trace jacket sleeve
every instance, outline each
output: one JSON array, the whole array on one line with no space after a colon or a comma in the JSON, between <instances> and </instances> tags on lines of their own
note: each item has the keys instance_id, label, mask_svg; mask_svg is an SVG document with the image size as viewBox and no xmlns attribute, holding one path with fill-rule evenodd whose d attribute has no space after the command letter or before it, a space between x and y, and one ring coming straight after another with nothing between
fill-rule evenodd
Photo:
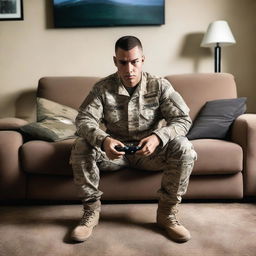
<instances>
[{"instance_id":1,"label":"jacket sleeve","mask_svg":"<svg viewBox=\"0 0 256 256\"><path fill-rule=\"evenodd\" d=\"M162 146L165 146L169 140L172 140L178 136L186 136L192 123L189 113L190 110L179 93L174 90L170 83L166 79L162 79L160 101L160 110L162 115L166 122L166 126L156 129L153 133L157 135L162 141Z\"/></svg>"},{"instance_id":2,"label":"jacket sleeve","mask_svg":"<svg viewBox=\"0 0 256 256\"><path fill-rule=\"evenodd\" d=\"M87 140L88 143L95 147L101 147L103 142L106 137L111 136L101 129L99 125L103 118L103 109L102 96L100 92L101 91L97 83L93 88L80 107L76 119L77 134Z\"/></svg>"}]
</instances>

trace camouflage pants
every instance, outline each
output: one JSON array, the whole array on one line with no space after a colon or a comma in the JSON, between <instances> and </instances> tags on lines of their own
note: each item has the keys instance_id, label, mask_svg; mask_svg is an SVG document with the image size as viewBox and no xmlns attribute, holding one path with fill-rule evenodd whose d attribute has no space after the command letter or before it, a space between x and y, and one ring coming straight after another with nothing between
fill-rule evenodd
<instances>
[{"instance_id":1,"label":"camouflage pants","mask_svg":"<svg viewBox=\"0 0 256 256\"><path fill-rule=\"evenodd\" d=\"M182 195L184 195L187 189L191 172L196 158L196 154L191 143L190 143L186 137L181 136L169 142L164 148L157 148L155 152L151 155L146 157L137 155L125 155L122 159L109 160L105 153L98 148L93 147L82 138L78 138L73 145L70 161L72 165L74 177L74 183L78 186L81 200L84 202L101 198L102 193L98 188L100 177L100 170L105 171L115 171L128 166L140 169L154 171L163 171L161 186L158 192L159 198L162 201L168 202L170 204L176 204L181 202Z\"/></svg>"}]
</instances>

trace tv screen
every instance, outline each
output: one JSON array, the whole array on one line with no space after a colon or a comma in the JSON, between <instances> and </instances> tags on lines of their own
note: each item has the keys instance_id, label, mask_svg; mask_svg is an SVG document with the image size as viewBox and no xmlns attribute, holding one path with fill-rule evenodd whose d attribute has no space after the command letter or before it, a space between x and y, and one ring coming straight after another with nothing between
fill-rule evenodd
<instances>
[{"instance_id":1,"label":"tv screen","mask_svg":"<svg viewBox=\"0 0 256 256\"><path fill-rule=\"evenodd\" d=\"M54 10L54 21L55 27L97 27L108 26L153 25L159 25L164 24L164 0L53 0Z\"/></svg>"}]
</instances>

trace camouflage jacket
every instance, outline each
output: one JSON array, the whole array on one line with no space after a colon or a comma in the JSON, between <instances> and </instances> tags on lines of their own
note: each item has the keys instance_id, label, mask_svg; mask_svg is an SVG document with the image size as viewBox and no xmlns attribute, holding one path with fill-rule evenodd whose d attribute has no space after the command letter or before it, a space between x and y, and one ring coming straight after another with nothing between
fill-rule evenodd
<instances>
[{"instance_id":1,"label":"camouflage jacket","mask_svg":"<svg viewBox=\"0 0 256 256\"><path fill-rule=\"evenodd\" d=\"M174 89L166 79L156 77L144 72L143 71L141 80L131 97L123 85L117 73L111 75L103 79L96 83L80 107L79 112L76 118L76 123L78 135L86 139L93 147L101 147L104 140L108 135L123 142L130 141L138 141L152 134L156 134L161 140L163 147L169 141L180 135L186 135L191 125L191 120L189 116L189 109L180 95ZM166 122L166 125L161 127L159 123L163 118ZM106 125L106 131L100 128L101 121Z\"/></svg>"}]
</instances>

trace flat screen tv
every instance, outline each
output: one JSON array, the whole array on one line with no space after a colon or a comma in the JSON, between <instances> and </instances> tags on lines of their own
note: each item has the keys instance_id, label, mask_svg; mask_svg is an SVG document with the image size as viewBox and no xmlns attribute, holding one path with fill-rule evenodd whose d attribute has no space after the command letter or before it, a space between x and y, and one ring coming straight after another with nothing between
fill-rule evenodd
<instances>
[{"instance_id":1,"label":"flat screen tv","mask_svg":"<svg viewBox=\"0 0 256 256\"><path fill-rule=\"evenodd\" d=\"M164 10L165 0L53 0L54 12L54 21L55 27L93 27L116 26L125 26L148 25L159 25L164 24Z\"/></svg>"}]
</instances>

